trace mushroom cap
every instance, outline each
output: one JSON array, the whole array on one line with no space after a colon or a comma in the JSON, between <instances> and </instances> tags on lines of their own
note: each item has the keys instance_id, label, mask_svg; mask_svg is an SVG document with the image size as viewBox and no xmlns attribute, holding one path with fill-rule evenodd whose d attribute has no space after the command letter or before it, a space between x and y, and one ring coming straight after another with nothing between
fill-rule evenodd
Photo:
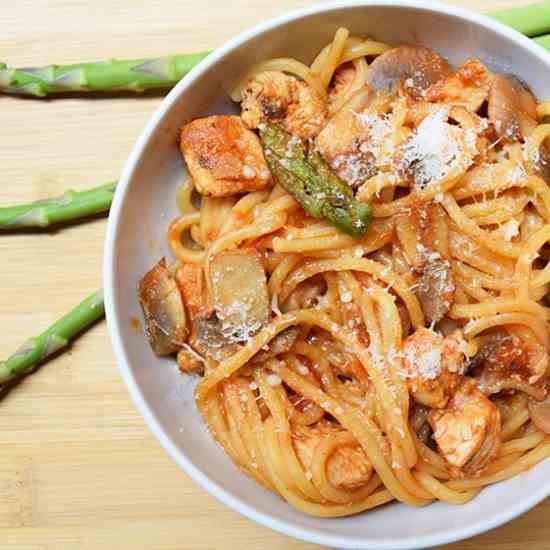
<instances>
[{"instance_id":1,"label":"mushroom cap","mask_svg":"<svg viewBox=\"0 0 550 550\"><path fill-rule=\"evenodd\" d=\"M386 52L375 59L369 67L367 78L367 83L376 90L381 91L393 92L400 83L404 84L411 96L416 99L422 96L423 92L436 82L450 75L451 70L446 60L434 51L423 46L413 45L402 45Z\"/></svg>"},{"instance_id":2,"label":"mushroom cap","mask_svg":"<svg viewBox=\"0 0 550 550\"><path fill-rule=\"evenodd\" d=\"M522 139L529 135L536 125L536 101L533 95L515 76L507 74L499 74L494 77L489 93L488 102L488 113L489 119L493 124L496 132L499 136L514 140Z\"/></svg>"}]
</instances>

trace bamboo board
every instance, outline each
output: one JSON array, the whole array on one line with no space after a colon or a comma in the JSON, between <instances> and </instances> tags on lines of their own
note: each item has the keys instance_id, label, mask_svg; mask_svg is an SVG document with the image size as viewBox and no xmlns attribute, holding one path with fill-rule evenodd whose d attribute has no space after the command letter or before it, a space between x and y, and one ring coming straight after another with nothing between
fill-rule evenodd
<instances>
[{"instance_id":1,"label":"bamboo board","mask_svg":"<svg viewBox=\"0 0 550 550\"><path fill-rule=\"evenodd\" d=\"M312 550L319 547L291 540L257 525L225 507L191 481L163 452L134 408L117 371L104 323L100 323L78 340L73 347L16 388L0 404L0 548L8 550L218 550L243 547L266 550ZM2 7L1 60L16 66L120 57L152 56L211 49L242 30L262 20L309 3L305 0L208 1L188 0L16 0ZM157 96L39 101L0 96L0 205L57 195L67 188L84 189L116 178L139 132L161 99ZM75 225L56 232L0 235L0 256L3 275L0 296L1 356L9 354L26 338L43 328L99 286L105 219L100 218L86 224ZM509 525L463 543L447 546L445 550L518 550L548 550L550 543L550 500ZM468 1L454 3L485 10L522 3L517 1Z\"/></svg>"}]
</instances>

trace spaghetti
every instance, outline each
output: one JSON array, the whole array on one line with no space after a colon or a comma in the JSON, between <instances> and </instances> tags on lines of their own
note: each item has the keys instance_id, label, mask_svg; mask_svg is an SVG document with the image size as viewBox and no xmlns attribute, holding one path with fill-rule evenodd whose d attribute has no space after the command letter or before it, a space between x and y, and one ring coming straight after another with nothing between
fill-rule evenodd
<instances>
[{"instance_id":1,"label":"spaghetti","mask_svg":"<svg viewBox=\"0 0 550 550\"><path fill-rule=\"evenodd\" d=\"M181 371L204 374L196 392L197 406L213 436L242 471L304 513L323 517L347 516L396 500L418 507L439 500L459 505L470 500L485 486L514 476L550 456L550 403L546 403L550 309L544 301L550 281L550 189L547 184L545 140L550 130L542 121L550 111L550 103L536 104L529 91L515 81L503 82L475 59L454 72L434 51L412 46L392 49L386 44L351 36L342 28L309 66L288 57L266 61L251 69L231 96L242 103L243 117L208 117L208 147L195 145L203 138L200 127L182 130L182 148L191 174L177 194L181 215L171 223L167 239L175 259L161 279L174 281L184 303L183 331L168 352L177 351ZM362 238L346 235L326 220L309 216L275 177L265 173L265 160L245 138L229 134L229 124L244 136L274 120L300 142L316 149L333 171L354 190L355 198L371 205L374 220ZM230 147L244 147L244 160L235 168L219 161ZM141 296L150 323L160 323L154 307ZM163 320L162 336L167 337L178 320ZM226 190L236 178L243 184L237 194ZM215 132L223 132L224 144L213 146ZM169 316L180 307L175 300L163 314ZM196 190L203 196L199 207L193 197ZM499 114L497 102L509 102ZM391 72L384 59L391 54Z\"/></svg>"}]
</instances>

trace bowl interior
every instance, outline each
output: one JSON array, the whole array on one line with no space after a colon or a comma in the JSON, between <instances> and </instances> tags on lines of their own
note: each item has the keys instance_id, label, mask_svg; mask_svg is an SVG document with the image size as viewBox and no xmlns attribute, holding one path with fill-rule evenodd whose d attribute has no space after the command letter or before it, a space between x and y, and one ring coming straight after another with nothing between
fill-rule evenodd
<instances>
[{"instance_id":1,"label":"bowl interior","mask_svg":"<svg viewBox=\"0 0 550 550\"><path fill-rule=\"evenodd\" d=\"M456 10L447 13L432 11L419 3L404 5L370 3L324 7L322 12L291 16L273 26L269 23L222 48L218 56L186 78L164 103L138 144L128 164L111 213L105 268L108 318L118 360L135 401L152 429L172 455L196 480L227 503L254 519L289 534L331 546L354 548L414 548L447 542L471 535L497 525L527 509L550 492L550 461L521 476L488 488L469 504L457 507L439 503L420 509L393 504L355 517L329 520L312 518L297 512L279 498L266 491L238 471L209 435L194 405L193 392L194 380L178 374L173 359L158 359L152 352L145 338L132 327L131 318L142 318L135 292L139 279L163 255L170 256L165 240L167 225L176 216L175 191L186 171L177 146L179 128L187 121L207 114L237 111L226 94L251 64L259 60L279 56L292 56L309 63L321 47L329 42L337 26L346 26L354 33L390 43L421 43L434 48L456 65L475 55L495 70L513 72L527 82L539 99L550 98L550 80L544 77L549 68L548 59L516 34Z\"/></svg>"}]
</instances>

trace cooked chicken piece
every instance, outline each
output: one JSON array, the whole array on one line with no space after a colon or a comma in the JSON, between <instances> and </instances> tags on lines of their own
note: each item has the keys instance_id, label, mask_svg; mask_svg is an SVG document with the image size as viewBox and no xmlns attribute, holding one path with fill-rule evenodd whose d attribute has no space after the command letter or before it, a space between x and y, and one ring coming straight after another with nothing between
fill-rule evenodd
<instances>
[{"instance_id":1,"label":"cooked chicken piece","mask_svg":"<svg viewBox=\"0 0 550 550\"><path fill-rule=\"evenodd\" d=\"M144 315L146 323L146 333L152 348L157 355L166 355L178 351L181 347L188 333L186 312L180 292L174 280L169 274L164 257L141 279L139 286L139 299Z\"/></svg>"},{"instance_id":2,"label":"cooked chicken piece","mask_svg":"<svg viewBox=\"0 0 550 550\"><path fill-rule=\"evenodd\" d=\"M384 142L392 133L391 125L374 111L368 109L376 97L370 89L364 88L352 95L342 108L332 117L317 137L316 146L321 154L338 176L351 186L356 187L375 174L378 170L376 161L382 161L381 153Z\"/></svg>"},{"instance_id":3,"label":"cooked chicken piece","mask_svg":"<svg viewBox=\"0 0 550 550\"><path fill-rule=\"evenodd\" d=\"M458 390L446 409L432 411L428 418L434 432L433 436L442 454L449 463L460 471L454 474L479 475L497 454L500 446L500 414L497 408L477 387L475 381L469 379Z\"/></svg>"},{"instance_id":4,"label":"cooked chicken piece","mask_svg":"<svg viewBox=\"0 0 550 550\"><path fill-rule=\"evenodd\" d=\"M338 102L348 94L351 89L356 76L356 70L352 63L345 63L337 68L334 74L332 83L328 91L328 97L329 107Z\"/></svg>"},{"instance_id":5,"label":"cooked chicken piece","mask_svg":"<svg viewBox=\"0 0 550 550\"><path fill-rule=\"evenodd\" d=\"M435 332L425 328L421 328L405 339L403 349L405 372L409 389L416 402L434 408L442 408L446 406L448 401L460 383L461 377L464 373L464 362L465 358L463 350L465 343L461 332L457 331L451 335L444 338Z\"/></svg>"},{"instance_id":6,"label":"cooked chicken piece","mask_svg":"<svg viewBox=\"0 0 550 550\"><path fill-rule=\"evenodd\" d=\"M243 97L241 105L241 117L245 125L249 128L257 128L261 123L272 122L280 124L286 131L302 139L308 139L316 136L326 120L327 112L324 100L319 96L318 92L306 83L279 71L266 71L253 76L248 82L243 91Z\"/></svg>"},{"instance_id":7,"label":"cooked chicken piece","mask_svg":"<svg viewBox=\"0 0 550 550\"><path fill-rule=\"evenodd\" d=\"M212 312L208 305L208 298L203 269L201 265L195 264L187 263L177 269L175 277L179 289L181 293L187 310L192 319L197 315L204 316Z\"/></svg>"},{"instance_id":8,"label":"cooked chicken piece","mask_svg":"<svg viewBox=\"0 0 550 550\"><path fill-rule=\"evenodd\" d=\"M351 490L364 486L371 478L373 471L372 467L363 449L359 445L339 447L327 461L327 476L330 483L333 487ZM327 435L343 431L326 422L320 422L313 426L307 426L293 425L292 439L297 456L305 471L310 472L313 459L316 448Z\"/></svg>"},{"instance_id":9,"label":"cooked chicken piece","mask_svg":"<svg viewBox=\"0 0 550 550\"><path fill-rule=\"evenodd\" d=\"M230 341L237 342L244 341L259 331L267 322L269 318L269 301L267 287L266 276L257 251L252 250L234 250L221 252L214 257L210 265L210 275L212 290L212 298L217 317L221 320L222 333Z\"/></svg>"},{"instance_id":10,"label":"cooked chicken piece","mask_svg":"<svg viewBox=\"0 0 550 550\"><path fill-rule=\"evenodd\" d=\"M183 348L178 352L177 357L177 364L180 371L185 374L197 374L202 375L204 372L204 362L200 356L190 348Z\"/></svg>"},{"instance_id":11,"label":"cooked chicken piece","mask_svg":"<svg viewBox=\"0 0 550 550\"><path fill-rule=\"evenodd\" d=\"M223 197L263 189L270 183L270 176L259 139L255 134L246 128L238 116L219 115L196 119L184 126L181 132L180 148L194 183L195 189L202 195L217 197Z\"/></svg>"},{"instance_id":12,"label":"cooked chicken piece","mask_svg":"<svg viewBox=\"0 0 550 550\"><path fill-rule=\"evenodd\" d=\"M472 112L477 112L487 99L493 76L483 64L479 60L474 58L469 60L458 69L456 73L451 75L446 78L435 83L426 91L426 100L433 102L443 102L449 104L462 106Z\"/></svg>"},{"instance_id":13,"label":"cooked chicken piece","mask_svg":"<svg viewBox=\"0 0 550 550\"><path fill-rule=\"evenodd\" d=\"M431 85L451 74L450 67L444 59L431 49L416 45L403 45L388 51L376 58L369 67L367 81L372 88L380 91L395 92L400 84L415 99L419 99Z\"/></svg>"},{"instance_id":14,"label":"cooked chicken piece","mask_svg":"<svg viewBox=\"0 0 550 550\"><path fill-rule=\"evenodd\" d=\"M532 93L525 88L517 78L512 75L499 74L494 77L490 90L488 101L488 118L493 123L496 133L500 136L513 140L517 140L529 136L536 125L536 101Z\"/></svg>"}]
</instances>

